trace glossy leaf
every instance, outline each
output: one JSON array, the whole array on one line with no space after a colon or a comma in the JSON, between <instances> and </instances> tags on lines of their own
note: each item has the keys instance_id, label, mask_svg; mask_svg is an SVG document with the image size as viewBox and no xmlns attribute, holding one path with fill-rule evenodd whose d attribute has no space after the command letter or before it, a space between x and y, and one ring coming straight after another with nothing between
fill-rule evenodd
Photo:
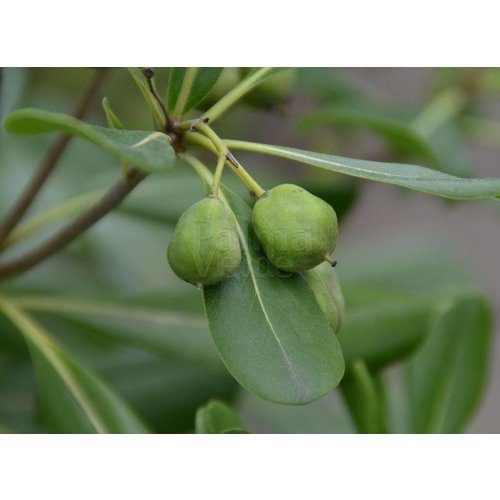
<instances>
[{"instance_id":1,"label":"glossy leaf","mask_svg":"<svg viewBox=\"0 0 500 500\"><path fill-rule=\"evenodd\" d=\"M188 96L183 107L180 111L180 115L194 108L205 98L216 83L221 73L223 68L198 68ZM171 112L175 108L183 83L187 68L179 68L172 68L169 82L168 97L168 108Z\"/></svg>"},{"instance_id":2,"label":"glossy leaf","mask_svg":"<svg viewBox=\"0 0 500 500\"><path fill-rule=\"evenodd\" d=\"M244 253L242 263L235 276L225 280L216 285L204 288L205 307L215 345L228 369L241 385L264 399L284 404L305 404L321 397L337 386L344 374L344 362L337 338L332 332L305 279L299 274L280 276L280 272L270 264L259 248L252 230L250 207L227 189L224 194L237 220L237 228Z\"/></svg>"},{"instance_id":3,"label":"glossy leaf","mask_svg":"<svg viewBox=\"0 0 500 500\"><path fill-rule=\"evenodd\" d=\"M199 434L217 434L240 433L246 433L242 421L236 413L226 405L219 401L213 400L197 410L195 421L195 431Z\"/></svg>"},{"instance_id":4,"label":"glossy leaf","mask_svg":"<svg viewBox=\"0 0 500 500\"><path fill-rule=\"evenodd\" d=\"M82 137L116 156L121 160L125 160L139 169L147 172L166 171L174 165L175 153L166 135L158 132L142 131L116 130L90 125L67 115L34 109L21 109L9 114L5 121L5 127L8 132L17 134L30 135L46 133L56 131L68 133Z\"/></svg>"},{"instance_id":5,"label":"glossy leaf","mask_svg":"<svg viewBox=\"0 0 500 500\"><path fill-rule=\"evenodd\" d=\"M359 360L351 364L348 368L345 376L340 387L343 396L352 418L356 425L356 427L360 433L387 433L387 426L385 420L385 412L383 399L373 375L363 361Z\"/></svg>"},{"instance_id":6,"label":"glossy leaf","mask_svg":"<svg viewBox=\"0 0 500 500\"><path fill-rule=\"evenodd\" d=\"M313 152L280 146L269 145L233 140L225 140L226 144L231 148L251 151L289 159L320 168L339 173L369 180L383 182L447 198L464 200L483 199L495 197L500 197L500 178L461 178L427 168L415 165L379 162L355 159Z\"/></svg>"},{"instance_id":7,"label":"glossy leaf","mask_svg":"<svg viewBox=\"0 0 500 500\"><path fill-rule=\"evenodd\" d=\"M16 306L8 302L2 302L2 309L6 316L13 322L23 335L29 347L37 379L38 391L45 420L51 432L70 433L141 433L148 432L146 428L115 392L96 374L81 365L55 343L48 332L28 315Z\"/></svg>"},{"instance_id":8,"label":"glossy leaf","mask_svg":"<svg viewBox=\"0 0 500 500\"><path fill-rule=\"evenodd\" d=\"M480 297L473 296L456 300L435 325L424 345L411 360L408 367L410 408L409 413L413 433L452 433L461 432L471 417L484 392L487 376L489 353L491 346L492 322L491 311L486 301Z\"/></svg>"}]
</instances>

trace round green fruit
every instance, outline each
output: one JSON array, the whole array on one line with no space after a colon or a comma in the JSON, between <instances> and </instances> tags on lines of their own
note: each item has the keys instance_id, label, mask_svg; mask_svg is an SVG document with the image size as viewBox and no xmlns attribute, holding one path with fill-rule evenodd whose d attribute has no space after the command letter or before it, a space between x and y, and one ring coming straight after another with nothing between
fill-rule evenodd
<instances>
[{"instance_id":1,"label":"round green fruit","mask_svg":"<svg viewBox=\"0 0 500 500\"><path fill-rule=\"evenodd\" d=\"M300 187L292 184L282 184L268 191L258 199L254 207L252 217L254 230L267 257L275 266L285 271L298 272L314 268L325 260L331 261L330 256L336 246L338 229L337 217L334 210L329 204Z\"/></svg>"},{"instance_id":2,"label":"round green fruit","mask_svg":"<svg viewBox=\"0 0 500 500\"><path fill-rule=\"evenodd\" d=\"M177 224L167 249L167 259L173 271L182 279L199 287L212 285L234 274L241 261L241 253L239 240L233 217L226 209L224 205L218 198L206 198L197 203L184 212Z\"/></svg>"}]
</instances>

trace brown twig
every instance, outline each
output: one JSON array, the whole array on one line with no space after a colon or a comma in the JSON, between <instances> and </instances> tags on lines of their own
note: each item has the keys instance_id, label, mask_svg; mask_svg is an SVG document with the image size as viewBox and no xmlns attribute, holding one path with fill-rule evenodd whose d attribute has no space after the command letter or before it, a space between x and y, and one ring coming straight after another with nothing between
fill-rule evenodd
<instances>
[{"instance_id":1,"label":"brown twig","mask_svg":"<svg viewBox=\"0 0 500 500\"><path fill-rule=\"evenodd\" d=\"M135 169L130 169L126 179L121 179L107 191L101 199L93 206L74 219L51 237L37 247L15 258L10 261L0 265L0 279L15 276L27 271L65 247L108 213L119 205L128 194L147 176L143 173Z\"/></svg>"},{"instance_id":2,"label":"brown twig","mask_svg":"<svg viewBox=\"0 0 500 500\"><path fill-rule=\"evenodd\" d=\"M72 136L67 134L63 134L58 137L49 150L43 160L26 187L0 225L0 247L12 231L23 218L47 179L55 168L60 158L71 140ZM106 68L98 68L93 77L89 82L74 110L72 116L78 119L83 118L96 92L102 83L106 74Z\"/></svg>"},{"instance_id":3,"label":"brown twig","mask_svg":"<svg viewBox=\"0 0 500 500\"><path fill-rule=\"evenodd\" d=\"M148 88L160 107L164 116L166 124L166 128L165 132L169 135L173 131L174 125L168 113L166 106L161 97L158 93L154 81L154 72L152 68L145 68L143 72L148 84Z\"/></svg>"}]
</instances>

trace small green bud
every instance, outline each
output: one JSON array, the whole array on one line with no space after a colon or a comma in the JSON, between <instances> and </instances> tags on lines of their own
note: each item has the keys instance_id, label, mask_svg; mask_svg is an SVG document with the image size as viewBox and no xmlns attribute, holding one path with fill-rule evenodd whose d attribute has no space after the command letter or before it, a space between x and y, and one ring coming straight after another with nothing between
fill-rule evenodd
<instances>
[{"instance_id":1,"label":"small green bud","mask_svg":"<svg viewBox=\"0 0 500 500\"><path fill-rule=\"evenodd\" d=\"M223 203L218 199L210 197L202 200L185 211L178 221L167 249L167 259L174 272L182 279L199 287L214 284L233 274L240 264L241 260L240 244L233 217L226 209Z\"/></svg>"},{"instance_id":2,"label":"small green bud","mask_svg":"<svg viewBox=\"0 0 500 500\"><path fill-rule=\"evenodd\" d=\"M329 263L325 262L316 267L314 270L325 284L332 298L338 312L339 320L337 331L341 327L344 319L346 306L344 297L336 271L332 269Z\"/></svg>"},{"instance_id":3,"label":"small green bud","mask_svg":"<svg viewBox=\"0 0 500 500\"><path fill-rule=\"evenodd\" d=\"M310 287L321 309L334 333L336 333L340 326L340 314L327 283L322 275L317 268L303 272L303 275ZM330 273L334 271L330 269Z\"/></svg>"},{"instance_id":4,"label":"small green bud","mask_svg":"<svg viewBox=\"0 0 500 500\"><path fill-rule=\"evenodd\" d=\"M337 218L334 210L329 204L300 187L292 184L283 184L268 191L258 199L254 207L252 217L254 230L267 257L277 267L288 272L298 272L311 269L326 260L331 262L330 255L336 246L338 229Z\"/></svg>"}]
</instances>

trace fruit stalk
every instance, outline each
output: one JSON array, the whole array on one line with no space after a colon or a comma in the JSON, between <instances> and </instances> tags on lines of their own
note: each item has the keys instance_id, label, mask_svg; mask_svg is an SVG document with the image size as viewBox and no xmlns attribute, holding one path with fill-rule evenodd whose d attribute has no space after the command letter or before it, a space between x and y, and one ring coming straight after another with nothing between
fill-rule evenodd
<instances>
[{"instance_id":1,"label":"fruit stalk","mask_svg":"<svg viewBox=\"0 0 500 500\"><path fill-rule=\"evenodd\" d=\"M193 124L193 129L202 133L203 135L192 132L186 132L184 136L187 142L199 145L219 155L223 154L227 157L227 161L231 168L245 185L253 196L257 198L261 197L266 192L234 157L222 139L207 125L203 123Z\"/></svg>"}]
</instances>

